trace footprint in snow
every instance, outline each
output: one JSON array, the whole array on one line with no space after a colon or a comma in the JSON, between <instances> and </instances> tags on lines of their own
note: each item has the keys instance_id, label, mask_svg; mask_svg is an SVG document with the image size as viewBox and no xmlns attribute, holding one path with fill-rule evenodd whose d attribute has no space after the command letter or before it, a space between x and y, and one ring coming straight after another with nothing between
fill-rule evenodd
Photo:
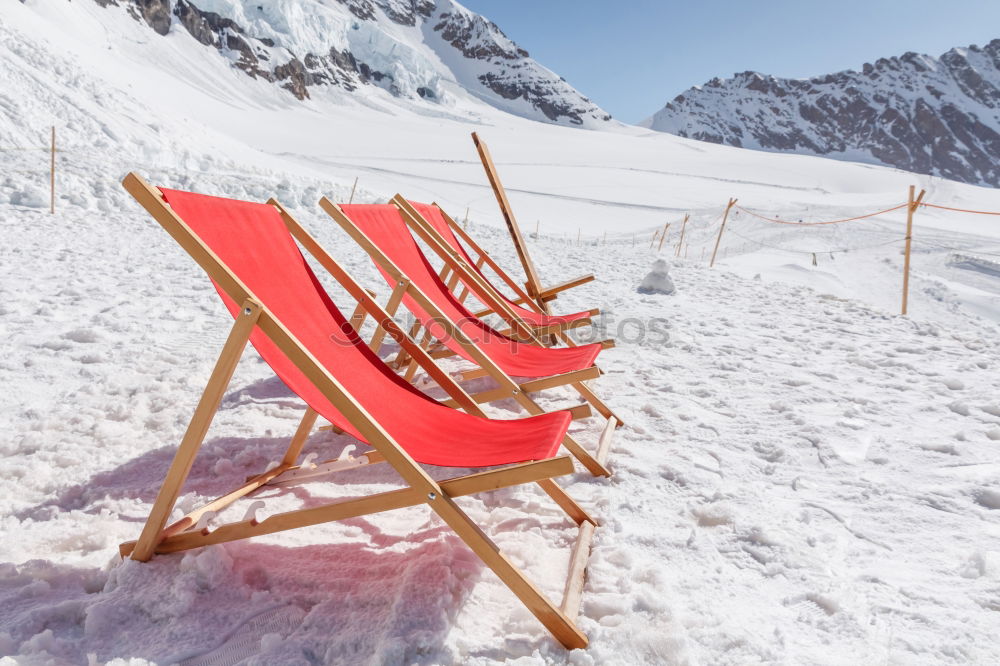
<instances>
[{"instance_id":1,"label":"footprint in snow","mask_svg":"<svg viewBox=\"0 0 1000 666\"><path fill-rule=\"evenodd\" d=\"M962 416L970 416L970 410L969 406L965 403L961 401L954 401L948 405L948 409L949 409L953 412Z\"/></svg>"}]
</instances>

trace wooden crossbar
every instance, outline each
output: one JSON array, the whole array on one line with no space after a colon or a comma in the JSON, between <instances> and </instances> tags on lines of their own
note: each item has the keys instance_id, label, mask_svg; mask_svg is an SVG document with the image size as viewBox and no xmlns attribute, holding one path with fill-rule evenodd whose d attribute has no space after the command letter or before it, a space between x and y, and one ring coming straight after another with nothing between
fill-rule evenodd
<instances>
[{"instance_id":1,"label":"wooden crossbar","mask_svg":"<svg viewBox=\"0 0 1000 666\"><path fill-rule=\"evenodd\" d=\"M543 289L539 292L539 296L542 300L547 301L554 300L558 294L564 291L586 284L595 280L594 274L586 274Z\"/></svg>"},{"instance_id":2,"label":"wooden crossbar","mask_svg":"<svg viewBox=\"0 0 1000 666\"><path fill-rule=\"evenodd\" d=\"M168 553L283 531L418 505L427 502L427 496L415 488L406 488L354 499L276 514L261 521L253 519L231 523L212 529L175 533L162 540L156 547L156 554ZM573 467L571 460L565 456L536 462L531 462L454 478L440 482L441 490L451 498L490 491L572 473ZM136 542L128 542L120 546L120 552L127 555Z\"/></svg>"},{"instance_id":3,"label":"wooden crossbar","mask_svg":"<svg viewBox=\"0 0 1000 666\"><path fill-rule=\"evenodd\" d=\"M540 293L540 298L546 302L548 302L556 299L559 293L595 280L594 274L587 274L544 289ZM514 305L529 305L535 301L523 295L520 295L511 301ZM475 313L477 317L482 317L490 314L494 312L492 308L486 308Z\"/></svg>"},{"instance_id":4,"label":"wooden crossbar","mask_svg":"<svg viewBox=\"0 0 1000 666\"><path fill-rule=\"evenodd\" d=\"M596 378L600 375L600 370L596 366L539 379L526 381L518 385L521 393L535 392L560 386L573 385L580 382ZM489 403L513 397L512 391L507 387L500 387L470 395L472 399L479 403ZM451 406L458 406L451 400L446 400L442 403Z\"/></svg>"},{"instance_id":5,"label":"wooden crossbar","mask_svg":"<svg viewBox=\"0 0 1000 666\"><path fill-rule=\"evenodd\" d=\"M537 336L541 337L549 334L553 334L584 327L592 324L592 317L600 311L596 310L590 310L590 316L569 321L559 322L545 326L532 326L533 333ZM499 330L498 332L513 338L517 333L508 328L508 329Z\"/></svg>"}]
</instances>

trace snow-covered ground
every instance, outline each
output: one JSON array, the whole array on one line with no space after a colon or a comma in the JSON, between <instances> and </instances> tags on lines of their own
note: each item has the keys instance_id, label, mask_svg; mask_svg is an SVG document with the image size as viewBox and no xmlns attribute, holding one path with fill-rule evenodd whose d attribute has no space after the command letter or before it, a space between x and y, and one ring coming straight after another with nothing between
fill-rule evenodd
<instances>
[{"instance_id":1,"label":"snow-covered ground","mask_svg":"<svg viewBox=\"0 0 1000 666\"><path fill-rule=\"evenodd\" d=\"M1000 192L880 168L707 145L627 127L597 133L532 123L460 98L448 118L397 105L379 90L358 98L315 97L304 103L209 58L184 34L155 39L129 19L109 20L93 3L6 3L0 14L0 148L42 146L53 123L61 140L57 215L48 215L44 152L1 152L0 415L0 653L22 664L85 664L132 658L167 663L344 663L789 663L988 664L1000 661L1000 454L1000 279L988 269L1000 248L998 219L919 210L909 317L899 316L901 212L841 226L798 228L731 216L716 268L706 266L725 201L733 195L750 210L805 221L843 217L902 203L910 184L928 189L927 201L1000 211ZM600 518L579 621L592 646L568 655L424 507L134 563L117 560L116 544L135 538L228 329L227 316L198 268L117 184L133 168L158 184L256 200L277 196L351 269L385 298L382 278L314 204L322 194L344 201L359 177L358 201L383 201L396 192L441 202L459 219L470 208L471 231L510 266L517 265L468 135L474 129L489 143L526 233L541 225L531 249L546 281L590 271L599 279L557 300L559 311L602 307L601 328L619 344L603 354L597 388L629 421L615 442L612 479L569 478L567 489ZM248 350L184 492L183 508L219 494L280 455L303 407ZM572 533L545 498L526 488L459 500L544 590L558 597ZM391 472L377 467L345 473L334 482L265 493L269 512L396 487ZM657 258L668 258L676 293L640 295L637 288ZM326 458L351 444L348 437L316 432L306 446ZM681 215L691 210L686 260L672 257ZM653 229L673 219L662 253L648 248ZM581 421L577 438L593 446L601 424ZM571 394L553 390L541 396L546 407L571 403ZM221 518L242 516L239 504Z\"/></svg>"}]
</instances>

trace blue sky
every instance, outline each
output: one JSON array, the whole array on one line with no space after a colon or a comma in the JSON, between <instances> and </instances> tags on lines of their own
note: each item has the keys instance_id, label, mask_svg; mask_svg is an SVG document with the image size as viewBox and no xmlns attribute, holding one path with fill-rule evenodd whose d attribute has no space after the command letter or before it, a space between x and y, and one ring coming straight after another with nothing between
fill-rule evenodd
<instances>
[{"instance_id":1,"label":"blue sky","mask_svg":"<svg viewBox=\"0 0 1000 666\"><path fill-rule=\"evenodd\" d=\"M720 0L668 1L640 0L459 0L462 4L494 21L517 43L621 121L636 122L648 116L684 90L718 76L727 77L738 71L754 70L785 77L805 77L860 67L865 62L910 51L939 55L953 46L980 45L1000 36L1000 0L760 0L754 1Z\"/></svg>"}]
</instances>

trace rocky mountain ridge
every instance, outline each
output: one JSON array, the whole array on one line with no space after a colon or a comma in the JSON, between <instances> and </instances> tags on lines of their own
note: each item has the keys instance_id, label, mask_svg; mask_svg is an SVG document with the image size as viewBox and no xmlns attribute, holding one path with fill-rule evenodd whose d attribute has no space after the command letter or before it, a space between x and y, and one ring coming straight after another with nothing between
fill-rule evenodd
<instances>
[{"instance_id":1,"label":"rocky mountain ridge","mask_svg":"<svg viewBox=\"0 0 1000 666\"><path fill-rule=\"evenodd\" d=\"M1000 38L982 47L955 48L937 58L910 52L864 65L861 71L850 70L806 79L788 79L747 71L726 79L717 78L683 93L641 124L653 129L700 140L768 151L804 153L850 160L878 163L974 184L1000 186Z\"/></svg>"}]
</instances>

